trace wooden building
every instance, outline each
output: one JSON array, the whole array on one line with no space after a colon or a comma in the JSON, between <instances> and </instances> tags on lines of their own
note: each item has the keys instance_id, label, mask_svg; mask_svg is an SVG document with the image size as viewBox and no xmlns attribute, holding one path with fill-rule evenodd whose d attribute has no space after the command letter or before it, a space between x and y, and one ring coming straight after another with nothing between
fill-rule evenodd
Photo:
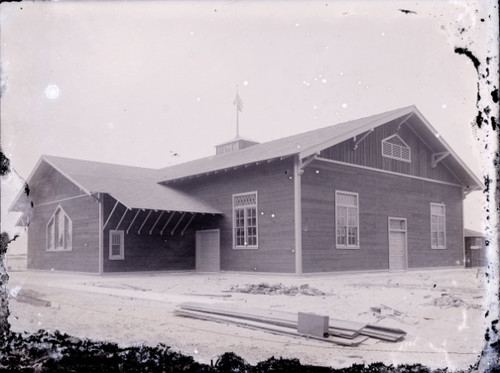
<instances>
[{"instance_id":1,"label":"wooden building","mask_svg":"<svg viewBox=\"0 0 500 373\"><path fill-rule=\"evenodd\" d=\"M482 267L486 266L487 262L486 249L486 239L485 235L479 232L470 229L464 228L465 254L465 267L468 268L478 267Z\"/></svg>"},{"instance_id":2,"label":"wooden building","mask_svg":"<svg viewBox=\"0 0 500 373\"><path fill-rule=\"evenodd\" d=\"M379 270L404 270L411 268L464 267L463 199L467 193L482 187L480 182L417 109L411 106L369 117L331 126L261 144L239 137L218 147L214 156L155 170L44 156L40 160L29 178L30 194L21 193L10 209L24 213L20 223L28 226L28 268L97 272L161 270L244 271L301 273Z\"/></svg>"}]
</instances>

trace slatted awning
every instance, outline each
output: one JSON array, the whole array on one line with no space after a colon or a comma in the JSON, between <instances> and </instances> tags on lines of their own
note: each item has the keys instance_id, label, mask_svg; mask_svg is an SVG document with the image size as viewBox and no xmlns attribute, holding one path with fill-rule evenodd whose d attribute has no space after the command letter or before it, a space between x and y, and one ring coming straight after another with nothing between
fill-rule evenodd
<instances>
[{"instance_id":1,"label":"slatted awning","mask_svg":"<svg viewBox=\"0 0 500 373\"><path fill-rule=\"evenodd\" d=\"M128 234L133 233L140 235L177 235L175 234L183 235L196 219L203 218L203 216L213 216L217 214L211 213L188 211L180 211L138 208L129 208L116 200L112 208L103 225L103 229L122 230Z\"/></svg>"}]
</instances>

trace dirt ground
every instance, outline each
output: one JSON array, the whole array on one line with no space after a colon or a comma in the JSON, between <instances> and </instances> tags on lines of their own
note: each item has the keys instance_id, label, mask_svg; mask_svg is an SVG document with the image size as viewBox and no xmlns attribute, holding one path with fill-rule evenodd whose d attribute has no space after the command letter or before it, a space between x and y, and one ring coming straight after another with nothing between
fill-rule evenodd
<instances>
[{"instance_id":1,"label":"dirt ground","mask_svg":"<svg viewBox=\"0 0 500 373\"><path fill-rule=\"evenodd\" d=\"M271 357L298 358L302 363L340 368L357 363L367 364L380 361L386 364L419 363L432 368L466 369L477 361L484 344L484 316L485 312L484 273L475 269L450 269L400 272L396 273L360 273L304 276L265 274L144 273L140 274L92 275L31 271L11 271L8 285L11 315L9 320L14 331L34 332L41 328L52 331L57 329L74 336L116 342L123 346L144 344L155 345L161 342L202 362L209 363L223 353L231 351L253 364ZM175 307L186 301L233 304L279 310L312 312L328 315L333 318L379 324L404 330L408 333L403 341L392 343L371 339L356 347L344 347L310 339L278 335L236 326L186 318L174 315ZM305 292L269 291L264 289L285 289L295 287L312 290Z\"/></svg>"}]
</instances>

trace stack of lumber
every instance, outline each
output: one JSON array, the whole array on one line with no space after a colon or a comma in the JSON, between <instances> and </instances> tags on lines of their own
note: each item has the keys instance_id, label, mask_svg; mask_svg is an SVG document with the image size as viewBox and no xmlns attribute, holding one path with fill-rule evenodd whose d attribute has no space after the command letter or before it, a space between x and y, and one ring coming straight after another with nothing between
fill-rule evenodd
<instances>
[{"instance_id":1,"label":"stack of lumber","mask_svg":"<svg viewBox=\"0 0 500 373\"><path fill-rule=\"evenodd\" d=\"M187 302L181 304L175 311L176 315L223 323L228 323L250 328L262 330L277 334L282 334L296 336L306 336L297 332L298 314L291 312L244 307L231 304L216 303L214 304L208 304L193 302ZM403 330L362 323L329 318L328 337L320 337L307 335L306 337L309 338L346 346L356 346L365 341L370 337L382 340L395 342L403 339L406 334Z\"/></svg>"}]
</instances>

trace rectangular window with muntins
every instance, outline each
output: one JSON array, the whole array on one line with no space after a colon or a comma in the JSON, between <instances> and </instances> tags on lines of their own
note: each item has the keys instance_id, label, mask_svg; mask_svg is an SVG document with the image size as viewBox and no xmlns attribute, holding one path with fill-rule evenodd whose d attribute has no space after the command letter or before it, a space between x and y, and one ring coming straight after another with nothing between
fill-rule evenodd
<instances>
[{"instance_id":1,"label":"rectangular window with muntins","mask_svg":"<svg viewBox=\"0 0 500 373\"><path fill-rule=\"evenodd\" d=\"M411 152L410 148L398 135L394 134L394 135L388 137L382 140L382 156L385 157L398 160L407 162L411 162Z\"/></svg>"},{"instance_id":2,"label":"rectangular window with muntins","mask_svg":"<svg viewBox=\"0 0 500 373\"><path fill-rule=\"evenodd\" d=\"M233 242L234 248L258 248L258 241L257 192L233 195Z\"/></svg>"},{"instance_id":3,"label":"rectangular window with muntins","mask_svg":"<svg viewBox=\"0 0 500 373\"><path fill-rule=\"evenodd\" d=\"M359 248L359 217L358 198L358 194L349 192L336 191L335 197L336 209L336 248Z\"/></svg>"},{"instance_id":4,"label":"rectangular window with muntins","mask_svg":"<svg viewBox=\"0 0 500 373\"><path fill-rule=\"evenodd\" d=\"M120 230L109 230L109 260L124 260L124 231Z\"/></svg>"},{"instance_id":5,"label":"rectangular window with muntins","mask_svg":"<svg viewBox=\"0 0 500 373\"><path fill-rule=\"evenodd\" d=\"M442 249L446 248L446 229L445 208L444 204L435 203L431 203L430 207L431 211L431 247L434 249Z\"/></svg>"}]
</instances>

